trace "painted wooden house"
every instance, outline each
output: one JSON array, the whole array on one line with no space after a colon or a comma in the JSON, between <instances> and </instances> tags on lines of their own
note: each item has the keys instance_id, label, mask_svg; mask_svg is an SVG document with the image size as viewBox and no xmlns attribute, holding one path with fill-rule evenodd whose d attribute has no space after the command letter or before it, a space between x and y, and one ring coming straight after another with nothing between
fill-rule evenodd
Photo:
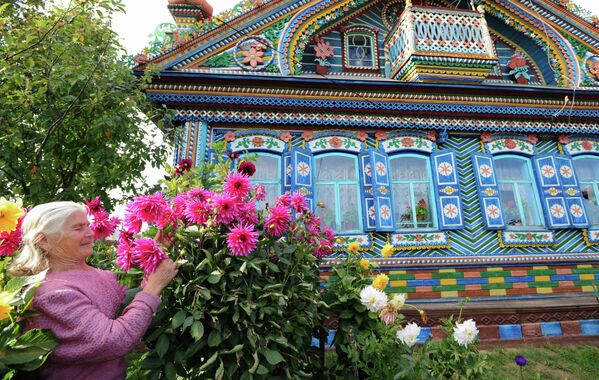
<instances>
[{"instance_id":1,"label":"painted wooden house","mask_svg":"<svg viewBox=\"0 0 599 380\"><path fill-rule=\"evenodd\" d=\"M217 16L205 1L169 0L168 5L177 25L163 25L149 54L137 57L137 71L152 63L161 72L147 90L148 99L176 110L177 134L175 161L189 157L197 165L211 158L210 143L224 139L230 152L259 154L254 182L265 184L271 198L287 191L304 193L324 225L334 228L336 235L335 255L322 261L324 277L331 261L342 255L349 242L357 241L369 258L389 273L391 291L407 293L412 301L453 301L470 296L478 324L489 327L480 334L497 339L559 335L599 334L599 305L590 296L599 274L599 20L569 1L547 0L422 0L248 0ZM383 258L379 251L387 242L395 248L392 256Z\"/></svg>"}]
</instances>

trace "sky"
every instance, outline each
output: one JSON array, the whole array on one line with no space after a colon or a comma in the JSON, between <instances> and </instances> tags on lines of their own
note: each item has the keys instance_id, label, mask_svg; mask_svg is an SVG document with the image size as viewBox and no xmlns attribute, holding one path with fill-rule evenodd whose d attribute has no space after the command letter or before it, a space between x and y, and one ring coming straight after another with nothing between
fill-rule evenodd
<instances>
[{"instance_id":1,"label":"sky","mask_svg":"<svg viewBox=\"0 0 599 380\"><path fill-rule=\"evenodd\" d=\"M126 14L120 14L116 16L113 22L113 27L121 37L124 45L129 54L135 54L141 52L144 47L148 46L150 41L149 34L152 34L156 26L163 22L174 23L167 7L168 0L122 0L126 7ZM207 0L214 8L213 14L216 15L222 11L231 8L242 0ZM599 1L595 0L575 0L575 3L589 10L594 14L599 16Z\"/></svg>"}]
</instances>

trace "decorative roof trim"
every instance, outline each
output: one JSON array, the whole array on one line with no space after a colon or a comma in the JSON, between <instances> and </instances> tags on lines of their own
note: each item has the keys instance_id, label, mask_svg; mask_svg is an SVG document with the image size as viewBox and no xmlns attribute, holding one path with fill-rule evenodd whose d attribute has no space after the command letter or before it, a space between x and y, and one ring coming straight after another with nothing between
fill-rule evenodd
<instances>
[{"instance_id":1,"label":"decorative roof trim","mask_svg":"<svg viewBox=\"0 0 599 380\"><path fill-rule=\"evenodd\" d=\"M356 127L371 128L440 130L445 128L449 131L495 132L558 133L580 133L599 134L599 125L591 123L536 121L488 120L461 118L457 119L427 117L366 115L348 114L341 115L312 112L269 112L247 111L178 109L175 120L201 120L210 122L250 124L268 124L277 125L279 129L288 126L309 125L321 127L323 126L341 128L352 128Z\"/></svg>"}]
</instances>

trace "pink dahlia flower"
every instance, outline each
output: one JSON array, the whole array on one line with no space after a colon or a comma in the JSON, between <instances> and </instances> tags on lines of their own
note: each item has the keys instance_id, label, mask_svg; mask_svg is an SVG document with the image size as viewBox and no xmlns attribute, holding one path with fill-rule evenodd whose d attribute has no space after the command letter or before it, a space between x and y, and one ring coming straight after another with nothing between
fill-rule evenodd
<instances>
[{"instance_id":1,"label":"pink dahlia flower","mask_svg":"<svg viewBox=\"0 0 599 380\"><path fill-rule=\"evenodd\" d=\"M188 201L187 201L185 210L184 214L187 219L193 223L200 225L204 225L209 220L210 214L210 205L207 203L200 200L193 199Z\"/></svg>"},{"instance_id":2,"label":"pink dahlia flower","mask_svg":"<svg viewBox=\"0 0 599 380\"><path fill-rule=\"evenodd\" d=\"M9 232L5 231L0 232L0 257L5 256L11 256L19 249L22 242L22 238L21 225L23 217L20 217L18 221L17 227L13 230Z\"/></svg>"},{"instance_id":3,"label":"pink dahlia flower","mask_svg":"<svg viewBox=\"0 0 599 380\"><path fill-rule=\"evenodd\" d=\"M216 221L222 223L226 224L230 223L235 219L237 212L236 202L230 195L226 193L215 195L214 200L214 205L216 209Z\"/></svg>"},{"instance_id":4,"label":"pink dahlia flower","mask_svg":"<svg viewBox=\"0 0 599 380\"><path fill-rule=\"evenodd\" d=\"M142 220L138 218L136 214L131 210L128 205L126 209L127 212L123 219L123 225L126 232L134 234L139 233L141 230L142 224Z\"/></svg>"},{"instance_id":5,"label":"pink dahlia flower","mask_svg":"<svg viewBox=\"0 0 599 380\"><path fill-rule=\"evenodd\" d=\"M283 194L277 199L276 204L278 206L282 206L289 207L291 203L291 197L288 192L286 192Z\"/></svg>"},{"instance_id":6,"label":"pink dahlia flower","mask_svg":"<svg viewBox=\"0 0 599 380\"><path fill-rule=\"evenodd\" d=\"M176 228L177 226L177 217L175 213L171 207L169 206L168 206L164 208L162 213L158 220L157 219L156 225L161 228L165 228L167 226L172 226Z\"/></svg>"},{"instance_id":7,"label":"pink dahlia flower","mask_svg":"<svg viewBox=\"0 0 599 380\"><path fill-rule=\"evenodd\" d=\"M134 258L135 262L147 273L153 273L161 261L168 257L167 255L161 247L152 238L146 237L135 240L132 247L130 249L131 254Z\"/></svg>"},{"instance_id":8,"label":"pink dahlia flower","mask_svg":"<svg viewBox=\"0 0 599 380\"><path fill-rule=\"evenodd\" d=\"M270 213L265 220L264 228L267 233L272 236L279 237L283 235L288 229L291 221L291 217L290 213L289 208L282 206L275 206L270 209Z\"/></svg>"},{"instance_id":9,"label":"pink dahlia flower","mask_svg":"<svg viewBox=\"0 0 599 380\"><path fill-rule=\"evenodd\" d=\"M101 204L100 196L98 196L91 200L88 200L84 197L84 201L86 205L88 213L88 215L93 215L98 212L100 211L104 211L104 210Z\"/></svg>"},{"instance_id":10,"label":"pink dahlia flower","mask_svg":"<svg viewBox=\"0 0 599 380\"><path fill-rule=\"evenodd\" d=\"M201 188L195 188L197 189L192 189L186 192L187 193L180 194L185 196L187 200L199 200L203 202L211 202L211 199L216 195L212 192L208 190Z\"/></svg>"},{"instance_id":11,"label":"pink dahlia flower","mask_svg":"<svg viewBox=\"0 0 599 380\"><path fill-rule=\"evenodd\" d=\"M242 199L246 197L251 188L249 177L245 175L240 173L230 172L226 179L223 186L223 190L228 193L237 198Z\"/></svg>"},{"instance_id":12,"label":"pink dahlia flower","mask_svg":"<svg viewBox=\"0 0 599 380\"><path fill-rule=\"evenodd\" d=\"M110 218L108 212L102 210L96 212L93 216L93 221L90 225L90 228L94 234L94 240L97 240L108 237L113 234L117 226L120 222L119 218L115 217Z\"/></svg>"},{"instance_id":13,"label":"pink dahlia flower","mask_svg":"<svg viewBox=\"0 0 599 380\"><path fill-rule=\"evenodd\" d=\"M229 231L231 232L227 236L227 245L233 255L238 256L246 256L256 249L259 233L254 231L254 225L244 225L240 223Z\"/></svg>"},{"instance_id":14,"label":"pink dahlia flower","mask_svg":"<svg viewBox=\"0 0 599 380\"><path fill-rule=\"evenodd\" d=\"M304 211L307 207L307 205L306 200L304 196L298 193L294 193L291 197L290 203L295 212L300 213Z\"/></svg>"},{"instance_id":15,"label":"pink dahlia flower","mask_svg":"<svg viewBox=\"0 0 599 380\"><path fill-rule=\"evenodd\" d=\"M118 243L117 250L117 258L116 262L119 267L124 271L128 271L134 266L135 262L131 249L133 245L133 234L128 233L124 231L121 231Z\"/></svg>"},{"instance_id":16,"label":"pink dahlia flower","mask_svg":"<svg viewBox=\"0 0 599 380\"><path fill-rule=\"evenodd\" d=\"M267 193L264 185L262 184L258 184L254 186L255 193L255 197L257 201L261 201L265 200L266 196Z\"/></svg>"},{"instance_id":17,"label":"pink dahlia flower","mask_svg":"<svg viewBox=\"0 0 599 380\"><path fill-rule=\"evenodd\" d=\"M236 206L238 210L237 215L238 220L245 224L258 224L259 220L258 215L256 209L256 205L254 201L248 201L250 202L241 203Z\"/></svg>"},{"instance_id":18,"label":"pink dahlia flower","mask_svg":"<svg viewBox=\"0 0 599 380\"><path fill-rule=\"evenodd\" d=\"M128 206L131 211L137 215L137 217L143 221L150 223L156 223L159 219L164 209L168 206L168 202L160 192L154 194L135 197L133 202L131 202Z\"/></svg>"}]
</instances>

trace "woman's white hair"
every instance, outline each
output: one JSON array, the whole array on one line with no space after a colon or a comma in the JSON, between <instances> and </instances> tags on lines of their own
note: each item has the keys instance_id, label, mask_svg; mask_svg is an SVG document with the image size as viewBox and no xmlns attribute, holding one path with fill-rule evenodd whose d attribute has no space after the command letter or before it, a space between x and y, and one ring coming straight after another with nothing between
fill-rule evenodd
<instances>
[{"instance_id":1,"label":"woman's white hair","mask_svg":"<svg viewBox=\"0 0 599 380\"><path fill-rule=\"evenodd\" d=\"M12 259L8 269L11 276L22 276L33 275L49 268L49 263L46 252L39 245L40 240L48 236L55 236L60 240L62 237L63 227L66 221L71 215L77 211L87 212L84 205L68 201L58 201L39 205L31 209L24 218L21 225L23 246L22 251Z\"/></svg>"}]
</instances>

